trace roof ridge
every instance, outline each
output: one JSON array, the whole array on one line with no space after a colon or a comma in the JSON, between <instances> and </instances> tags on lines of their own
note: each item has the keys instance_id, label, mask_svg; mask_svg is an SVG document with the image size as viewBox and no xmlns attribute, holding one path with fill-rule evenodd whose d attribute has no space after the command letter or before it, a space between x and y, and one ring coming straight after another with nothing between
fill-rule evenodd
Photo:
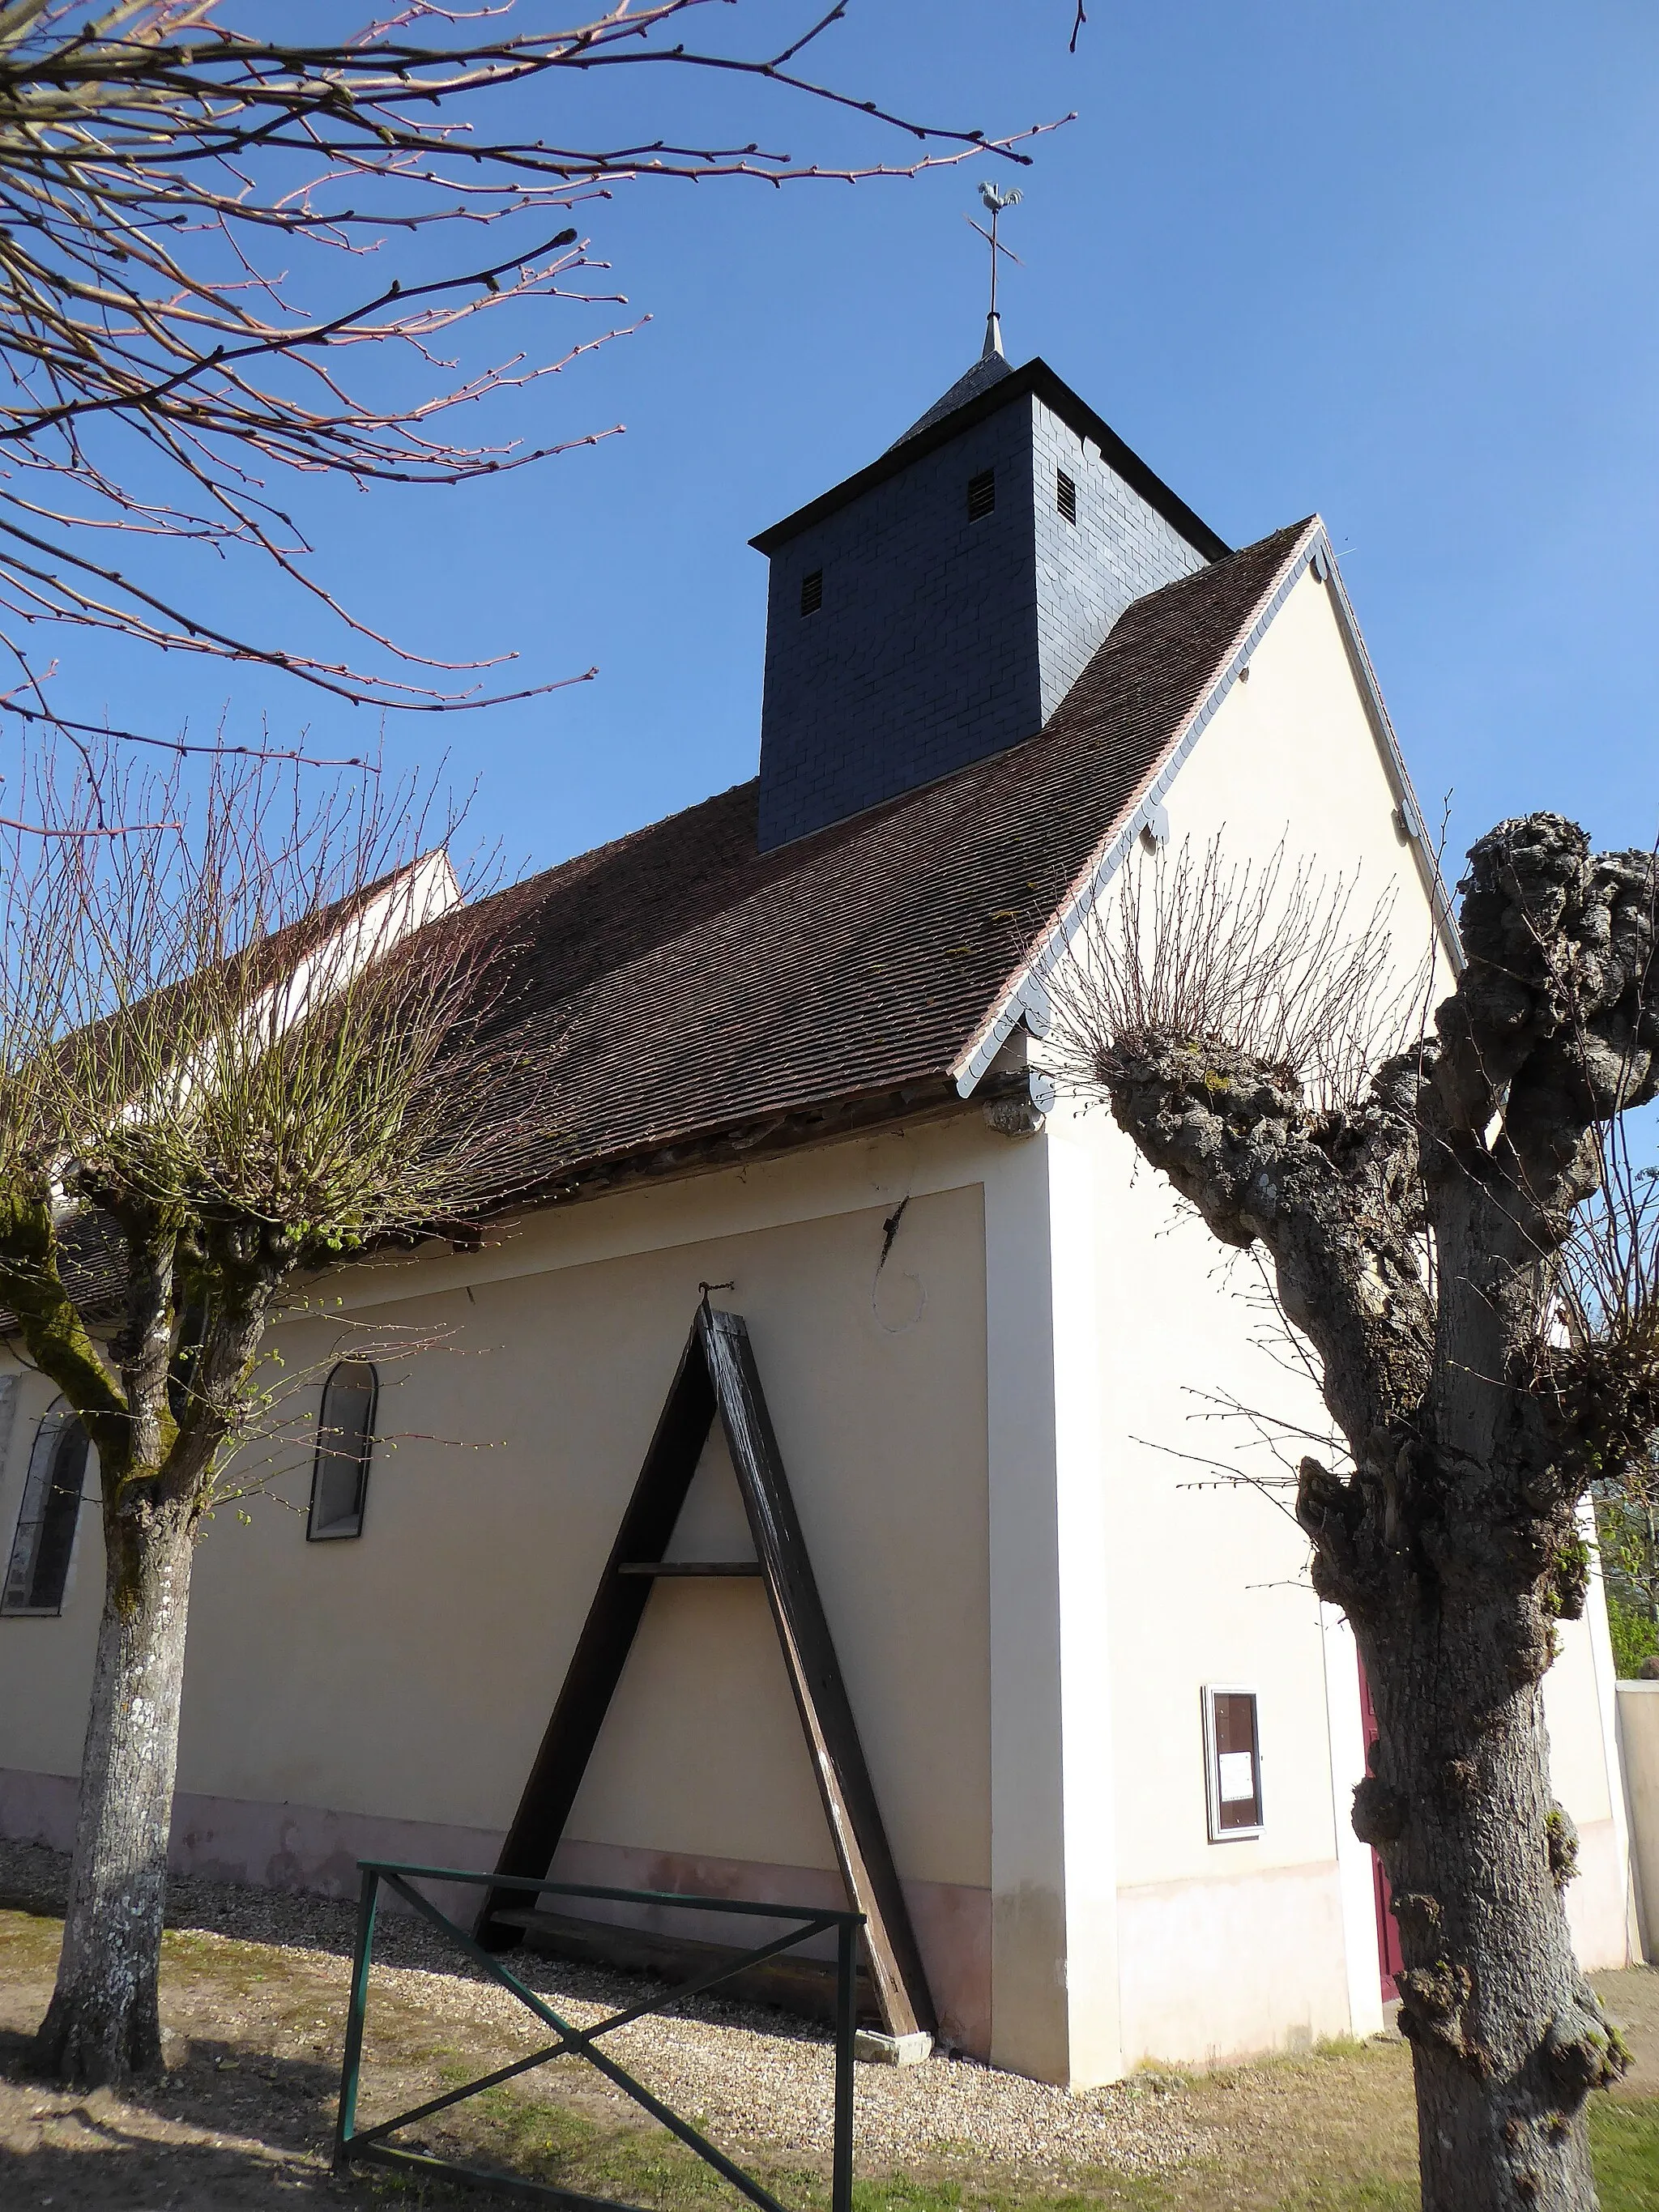
<instances>
[{"instance_id":1,"label":"roof ridge","mask_svg":"<svg viewBox=\"0 0 1659 2212\"><path fill-rule=\"evenodd\" d=\"M1269 592L1295 531L1276 536L1133 604L1045 728L1021 744L769 854L758 851L754 783L738 785L550 870L493 911L512 944L503 999L526 1066L554 1086L533 1130L507 1137L515 1096L499 1099L505 1137L475 1203L507 1206L585 1195L638 1176L735 1163L892 1115L960 1107L959 1067L1042 938L1036 925L1125 817L1212 681L1217 661Z\"/></svg>"},{"instance_id":2,"label":"roof ridge","mask_svg":"<svg viewBox=\"0 0 1659 2212\"><path fill-rule=\"evenodd\" d=\"M592 847L582 849L501 888L473 903L470 910L474 915L487 911L491 904L513 897L538 886L550 886L560 878L572 878L589 863L596 864L635 845L671 823L684 820L702 810L732 799L735 794L759 782L757 775L696 800Z\"/></svg>"},{"instance_id":3,"label":"roof ridge","mask_svg":"<svg viewBox=\"0 0 1659 2212\"><path fill-rule=\"evenodd\" d=\"M1048 738L1065 736L1061 720L1104 658L1114 652L1131 617L1261 553L1277 540L1295 538L1318 518L1314 516L1271 532L1213 562L1141 595L1128 605L1042 727L998 752L971 762L920 786L879 800L837 823L828 824L777 850L782 870L787 872L788 855L801 854L824 838L841 842L852 827L884 814L896 814L945 786L961 781ZM499 902L574 875L580 869L623 852L670 825L688 821L700 811L734 799L737 794L759 784L755 775L548 866L473 902L468 910L476 916Z\"/></svg>"}]
</instances>

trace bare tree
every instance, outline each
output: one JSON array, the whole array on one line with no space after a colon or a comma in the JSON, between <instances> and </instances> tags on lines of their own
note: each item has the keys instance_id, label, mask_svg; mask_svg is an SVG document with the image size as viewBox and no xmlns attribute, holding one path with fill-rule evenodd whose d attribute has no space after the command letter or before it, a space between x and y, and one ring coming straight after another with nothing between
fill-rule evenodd
<instances>
[{"instance_id":1,"label":"bare tree","mask_svg":"<svg viewBox=\"0 0 1659 2212\"><path fill-rule=\"evenodd\" d=\"M1376 1707L1381 1735L1354 1802L1354 1829L1382 1856L1404 1951L1401 2026L1413 2044L1424 2204L1431 2212L1595 2206L1583 2111L1589 2092L1618 2078L1628 2057L1573 1957L1563 1897L1577 1852L1571 1821L1552 1797L1541 1690L1562 1620L1582 1613L1590 1561L1580 1510L1591 1488L1639 1466L1659 1419L1659 1300L1652 1212L1618 1168L1623 1117L1659 1092L1659 975L1654 970L1658 871L1648 853L1591 854L1583 831L1557 815L1505 822L1473 848L1460 893L1463 968L1431 1029L1394 1035L1386 949L1376 936L1334 926L1309 954L1305 909L1282 927L1211 858L1160 901L1130 896L1099 912L1060 988L1063 1060L1225 1245L1265 1249L1283 1311L1308 1345L1351 1464L1301 1458L1295 1512L1311 1544L1314 1587L1352 1623Z\"/></svg>"},{"instance_id":2,"label":"bare tree","mask_svg":"<svg viewBox=\"0 0 1659 2212\"><path fill-rule=\"evenodd\" d=\"M377 18L335 0L319 36L296 38L291 8L231 8L215 0L0 0L0 648L13 664L0 703L23 719L53 720L31 635L68 628L112 633L173 652L272 666L335 698L416 712L479 706L504 695L482 681L488 664L441 661L374 631L317 578L291 501L309 479L453 486L523 466L609 430L539 444L465 441L452 425L553 373L610 332L548 346L538 337L468 367L453 357L474 324L518 307L603 304L580 226L599 203L630 185L910 175L986 152L1024 162L1015 140L919 123L808 74L813 51L847 12L848 0L810 14L782 46L744 44L732 0L615 0L552 28L538 0L469 8L407 0ZM857 137L898 133L916 150L907 161L803 161L746 137L718 143L659 127L664 94L715 81L847 118ZM226 627L169 584L176 547L253 553L356 637L357 654L336 657ZM587 93L622 77L638 134L597 144L580 127ZM554 113L569 119L568 141L547 134Z\"/></svg>"},{"instance_id":3,"label":"bare tree","mask_svg":"<svg viewBox=\"0 0 1659 2212\"><path fill-rule=\"evenodd\" d=\"M464 911L443 849L424 850L419 813L348 787L309 804L267 763L219 764L192 817L178 784L137 786L100 760L62 785L42 775L33 798L52 839L13 835L0 940L0 1289L28 1358L56 1384L97 1450L106 1575L84 1753L70 1905L56 1991L36 2045L42 2063L66 2080L110 2081L160 2061L157 1976L192 1552L204 1517L225 1492L228 1463L262 1414L261 1343L271 1316L320 1268L366 1245L455 1218L489 1192L504 1080L535 1114L520 1066L496 1069L483 1036L496 992L501 936ZM113 798L130 823L154 817L159 827L112 839L80 835Z\"/></svg>"}]
</instances>

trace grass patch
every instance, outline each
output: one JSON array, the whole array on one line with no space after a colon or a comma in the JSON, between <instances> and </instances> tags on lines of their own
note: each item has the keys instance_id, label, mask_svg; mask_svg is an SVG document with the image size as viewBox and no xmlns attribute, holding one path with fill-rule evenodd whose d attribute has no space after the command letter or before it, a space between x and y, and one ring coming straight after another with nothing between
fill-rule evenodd
<instances>
[{"instance_id":1,"label":"grass patch","mask_svg":"<svg viewBox=\"0 0 1659 2212\"><path fill-rule=\"evenodd\" d=\"M517 2173L585 2194L603 2196L672 2212L729 2197L721 2179L676 2140L627 2124L606 2124L563 2104L529 2096L504 2086L487 2091L433 2123L434 2134L422 2147L447 2160ZM397 2139L416 2148L420 2133Z\"/></svg>"},{"instance_id":2,"label":"grass patch","mask_svg":"<svg viewBox=\"0 0 1659 2212\"><path fill-rule=\"evenodd\" d=\"M1602 2212L1659 2212L1659 2100L1629 2102L1602 2098L1593 2100L1589 2113L1589 2136Z\"/></svg>"},{"instance_id":3,"label":"grass patch","mask_svg":"<svg viewBox=\"0 0 1659 2212\"><path fill-rule=\"evenodd\" d=\"M1164 2185L1127 2176L1102 2174L1097 2187L1012 2191L955 2181L918 2181L898 2178L854 2184L854 2212L1164 2212L1177 2203ZM827 2203L827 2194L819 2187L809 2201Z\"/></svg>"},{"instance_id":4,"label":"grass patch","mask_svg":"<svg viewBox=\"0 0 1659 2212\"><path fill-rule=\"evenodd\" d=\"M1024 2188L974 2179L893 2176L856 2182L854 2212L1231 2212L1245 2206L1265 2212L1415 2212L1419 2201L1414 2179L1375 2171L1298 2175L1286 2190L1286 2173L1240 2167L1225 2157L1158 2180L1100 2171L1066 2184ZM605 2123L504 2087L479 2095L475 2119L427 2146L446 2157L513 2171L586 2193L607 2196L665 2212L701 2212L728 2195L717 2175L673 2140ZM1659 2212L1659 2100L1632 2102L1599 2099L1590 2107L1590 2137L1602 2212ZM807 2212L827 2212L827 2178L761 2157L744 2161L782 2202ZM1299 2063L1349 2063L1348 2053L1326 2050ZM374 2175L377 2187L392 2179Z\"/></svg>"},{"instance_id":5,"label":"grass patch","mask_svg":"<svg viewBox=\"0 0 1659 2212\"><path fill-rule=\"evenodd\" d=\"M1360 2179L1328 2186L1315 2185L1280 2199L1273 2212L1418 2212L1420 2200L1417 2185L1383 2179Z\"/></svg>"},{"instance_id":6,"label":"grass patch","mask_svg":"<svg viewBox=\"0 0 1659 2212\"><path fill-rule=\"evenodd\" d=\"M420 2147L447 2159L514 2172L572 2190L650 2208L650 2212L704 2212L711 2203L730 2203L731 2193L718 2174L672 2138L628 2124L605 2123L504 2086L479 2094L461 2118L453 2113ZM1104 2172L1070 2184L1026 2188L957 2178L892 2175L855 2181L854 2212L1176 2212L1209 2200L1176 2194L1165 2183ZM828 2176L750 2152L738 2160L782 2202L804 2212L829 2212Z\"/></svg>"},{"instance_id":7,"label":"grass patch","mask_svg":"<svg viewBox=\"0 0 1659 2212\"><path fill-rule=\"evenodd\" d=\"M1194 2161L1148 2177L1079 2165L1044 2182L986 2166L969 2143L939 2143L898 2172L882 2174L863 2151L854 2212L1417 2212L1410 2052L1398 2042L1341 2039L1212 2072L1146 2067L1140 2081L1206 2139ZM142 2201L160 2202L195 2172L200 2181L188 2200L228 2212L337 2205L342 2194L314 2162L332 2118L348 1970L343 1958L188 1929L169 1929L164 1942L163 2001L176 2067L147 2108L192 2130L253 2139L294 2162L285 2177L178 2139ZM666 2133L617 2106L575 2057L437 2115L402 2139L443 2160L510 2172L660 2212L712 2212L736 2201L713 2171ZM362 2124L489 2070L518 2049L495 2018L472 2017L443 1984L388 1976L376 1984ZM1603 2212L1659 2212L1659 1974L1644 1968L1606 1979L1602 1991L1628 2029L1639 2063L1626 2096L1593 2100L1589 2126ZM26 2040L46 2005L60 1925L42 1914L0 1910L0 2192L7 2202L40 2202L52 2184L21 2194L6 2161L8 2119L31 2141L37 2092L24 2074ZM735 2157L794 2212L829 2212L828 2164L778 2142L769 2150L730 2145ZM481 2198L430 2179L363 2166L345 2193L365 2204L459 2212ZM140 2200L119 2160L94 2156L91 2144L76 2174L80 2207L124 2208Z\"/></svg>"}]
</instances>

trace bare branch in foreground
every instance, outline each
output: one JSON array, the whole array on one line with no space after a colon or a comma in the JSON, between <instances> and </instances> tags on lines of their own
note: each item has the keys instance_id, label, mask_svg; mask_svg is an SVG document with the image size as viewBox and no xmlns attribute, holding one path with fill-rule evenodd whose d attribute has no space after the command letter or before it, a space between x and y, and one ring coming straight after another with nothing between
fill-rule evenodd
<instances>
[{"instance_id":1,"label":"bare branch in foreground","mask_svg":"<svg viewBox=\"0 0 1659 2212\"><path fill-rule=\"evenodd\" d=\"M847 6L835 5L783 46L730 45L732 9L714 0L660 0L548 28L539 0L470 10L419 1L317 38L297 37L285 9L276 37L258 34L258 11L210 0L0 0L0 653L35 624L121 635L171 652L275 667L328 696L404 711L441 711L538 695L542 680L502 689L489 676L507 658L449 659L376 629L319 580L290 495L316 480L458 487L614 436L618 425L538 439L459 434L638 323L546 344L544 319L621 305L585 228L617 191L657 183L909 177L988 152L1023 163L1023 139L915 119L804 70ZM721 143L650 125L653 102L719 80L880 137L896 133L917 150L905 161L803 161L747 137ZM151 553L167 546L257 555L325 623L343 625L369 657L327 655L225 624L164 583ZM548 136L550 117L580 118L586 90L608 83L636 92L640 131L607 142ZM463 359L475 336L501 329L494 355ZM702 21L714 35L701 47L684 34Z\"/></svg>"}]
</instances>

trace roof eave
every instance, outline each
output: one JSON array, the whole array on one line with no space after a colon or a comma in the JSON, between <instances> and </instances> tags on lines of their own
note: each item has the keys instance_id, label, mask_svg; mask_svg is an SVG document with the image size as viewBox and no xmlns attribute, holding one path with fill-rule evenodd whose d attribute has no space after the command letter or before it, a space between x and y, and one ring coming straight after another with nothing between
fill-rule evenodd
<instances>
[{"instance_id":1,"label":"roof eave","mask_svg":"<svg viewBox=\"0 0 1659 2212\"><path fill-rule=\"evenodd\" d=\"M506 1188L434 1232L441 1235L599 1197L646 1183L680 1180L822 1146L883 1127L920 1124L963 1114L967 1103L947 1070L921 1071L819 1098L801 1098L726 1121L685 1129L563 1164L535 1180ZM1021 1072L989 1079L978 1103L1021 1089L1030 1079Z\"/></svg>"}]
</instances>

